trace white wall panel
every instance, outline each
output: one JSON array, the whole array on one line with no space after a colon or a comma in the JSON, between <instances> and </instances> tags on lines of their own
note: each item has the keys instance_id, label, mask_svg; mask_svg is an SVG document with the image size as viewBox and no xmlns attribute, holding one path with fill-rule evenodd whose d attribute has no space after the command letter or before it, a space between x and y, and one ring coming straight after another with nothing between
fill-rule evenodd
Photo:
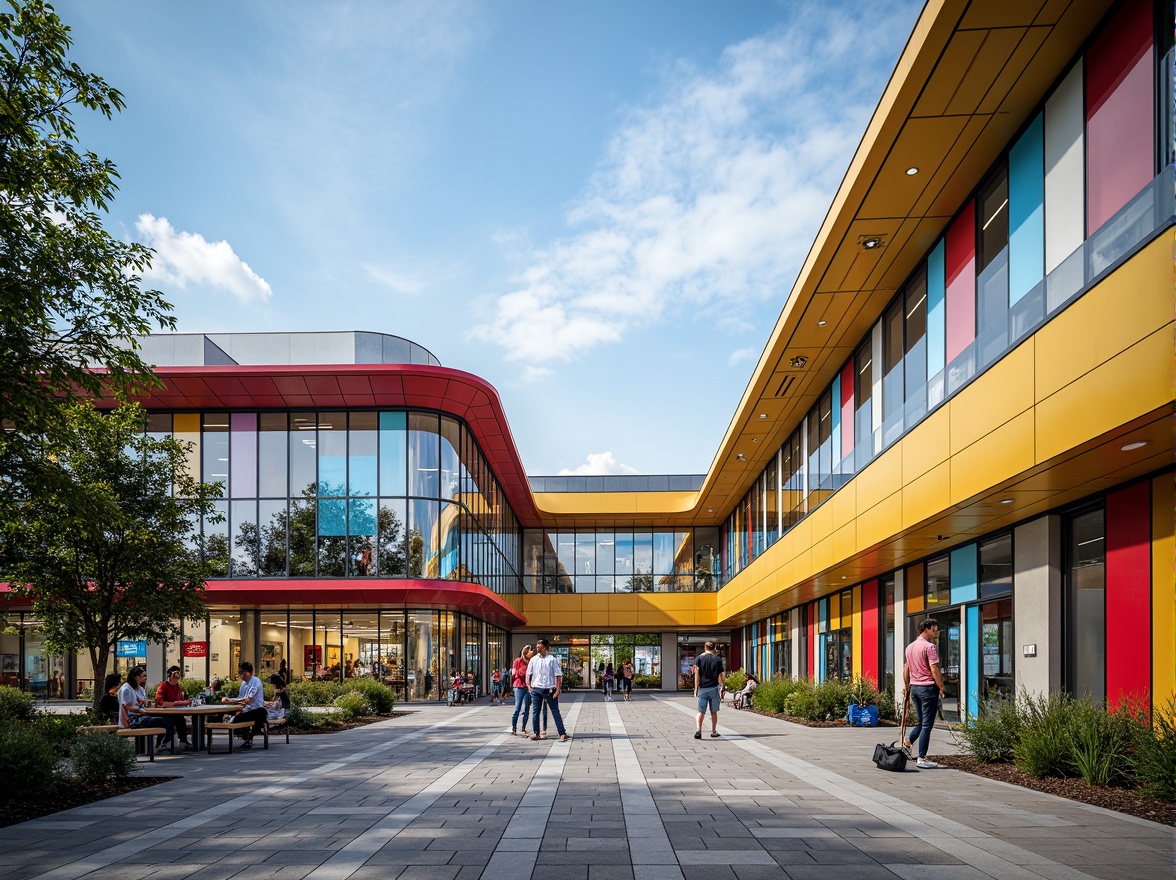
<instances>
[{"instance_id":1,"label":"white wall panel","mask_svg":"<svg viewBox=\"0 0 1176 880\"><path fill-rule=\"evenodd\" d=\"M1085 197L1083 63L1080 59L1048 100L1045 109L1045 272L1050 272L1083 243L1085 223Z\"/></svg>"}]
</instances>

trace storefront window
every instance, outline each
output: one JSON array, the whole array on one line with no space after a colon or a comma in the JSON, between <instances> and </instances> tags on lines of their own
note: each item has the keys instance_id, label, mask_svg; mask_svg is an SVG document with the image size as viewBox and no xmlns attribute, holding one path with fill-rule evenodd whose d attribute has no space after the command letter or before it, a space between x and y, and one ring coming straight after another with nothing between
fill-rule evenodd
<instances>
[{"instance_id":1,"label":"storefront window","mask_svg":"<svg viewBox=\"0 0 1176 880\"><path fill-rule=\"evenodd\" d=\"M988 700L1012 700L1015 696L1015 683L1013 663L1013 611L1011 598L985 604L980 607L982 626L979 657L983 679L983 697Z\"/></svg>"},{"instance_id":2,"label":"storefront window","mask_svg":"<svg viewBox=\"0 0 1176 880\"><path fill-rule=\"evenodd\" d=\"M1070 637L1068 654L1070 662L1069 689L1076 696L1088 696L1097 701L1105 699L1105 533L1104 510L1098 509L1070 518L1067 538L1067 599Z\"/></svg>"}]
</instances>

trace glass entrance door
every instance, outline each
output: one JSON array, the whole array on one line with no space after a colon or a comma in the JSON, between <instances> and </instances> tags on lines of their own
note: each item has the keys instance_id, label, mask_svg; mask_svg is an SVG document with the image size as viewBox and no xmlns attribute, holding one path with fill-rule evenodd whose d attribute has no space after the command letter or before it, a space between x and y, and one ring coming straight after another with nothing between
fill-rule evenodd
<instances>
[{"instance_id":1,"label":"glass entrance door","mask_svg":"<svg viewBox=\"0 0 1176 880\"><path fill-rule=\"evenodd\" d=\"M938 625L938 631L936 647L940 658L940 667L943 677L945 694L942 704L943 718L949 722L960 722L961 627L961 608L957 607L922 615L911 616L910 621L912 631L911 640L918 636L917 627L920 620L927 618L934 619Z\"/></svg>"}]
</instances>

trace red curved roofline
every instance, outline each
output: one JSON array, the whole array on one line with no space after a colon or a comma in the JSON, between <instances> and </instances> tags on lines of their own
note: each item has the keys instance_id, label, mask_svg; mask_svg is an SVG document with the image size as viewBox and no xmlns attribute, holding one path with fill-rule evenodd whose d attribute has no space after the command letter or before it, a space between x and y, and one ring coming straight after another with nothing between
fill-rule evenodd
<instances>
[{"instance_id":1,"label":"red curved roofline","mask_svg":"<svg viewBox=\"0 0 1176 880\"><path fill-rule=\"evenodd\" d=\"M525 527L540 527L539 515L497 391L483 379L467 372L439 366L394 364L345 364L341 365L238 365L157 367L153 373L164 385L136 398L147 409L174 411L359 408L364 407L412 407L436 410L461 418L468 424L520 523ZM99 402L100 406L114 406L114 401L108 398Z\"/></svg>"},{"instance_id":2,"label":"red curved roofline","mask_svg":"<svg viewBox=\"0 0 1176 880\"><path fill-rule=\"evenodd\" d=\"M216 579L205 582L206 603L213 606L227 604L237 607L295 607L299 610L315 607L368 606L379 609L404 608L408 609L421 608L466 612L508 630L526 625L526 617L483 585L458 581L415 579L312 579ZM7 584L0 584L0 602L18 604L21 600L13 596Z\"/></svg>"}]
</instances>

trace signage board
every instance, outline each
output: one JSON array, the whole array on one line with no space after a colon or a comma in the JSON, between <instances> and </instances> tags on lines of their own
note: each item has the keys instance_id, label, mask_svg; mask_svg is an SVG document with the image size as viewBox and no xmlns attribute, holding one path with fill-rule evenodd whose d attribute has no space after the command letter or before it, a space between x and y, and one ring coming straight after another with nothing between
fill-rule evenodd
<instances>
[{"instance_id":1,"label":"signage board","mask_svg":"<svg viewBox=\"0 0 1176 880\"><path fill-rule=\"evenodd\" d=\"M141 657L145 658L147 653L146 640L119 640L116 645L116 656L123 658L137 658Z\"/></svg>"},{"instance_id":2,"label":"signage board","mask_svg":"<svg viewBox=\"0 0 1176 880\"><path fill-rule=\"evenodd\" d=\"M182 656L186 658L203 658L208 656L209 641L190 641L182 643Z\"/></svg>"}]
</instances>

